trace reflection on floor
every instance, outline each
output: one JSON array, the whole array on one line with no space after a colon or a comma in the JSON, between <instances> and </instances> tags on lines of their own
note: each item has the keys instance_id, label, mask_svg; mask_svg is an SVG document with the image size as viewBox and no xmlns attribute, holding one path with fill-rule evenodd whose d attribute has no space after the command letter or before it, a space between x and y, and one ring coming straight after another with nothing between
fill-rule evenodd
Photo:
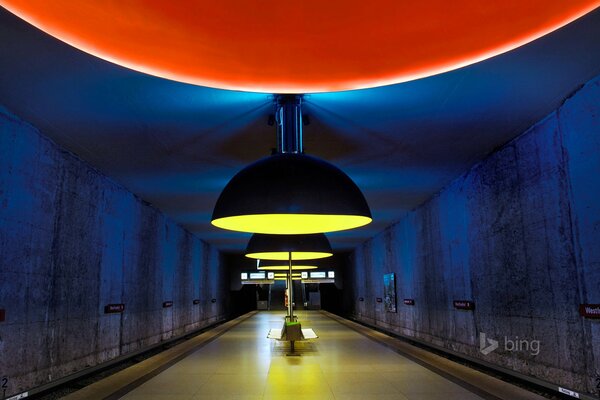
<instances>
[{"instance_id":1,"label":"reflection on floor","mask_svg":"<svg viewBox=\"0 0 600 400\"><path fill-rule=\"evenodd\" d=\"M465 400L482 399L476 395L377 343L317 312L301 311L299 317L304 326L315 329L320 338L310 342L297 342L296 349L300 356L285 356L289 349L289 344L266 338L269 328L281 328L284 313L262 312L247 320L145 383L122 398L132 400L223 399L349 399L446 400L450 399Z\"/></svg>"}]
</instances>

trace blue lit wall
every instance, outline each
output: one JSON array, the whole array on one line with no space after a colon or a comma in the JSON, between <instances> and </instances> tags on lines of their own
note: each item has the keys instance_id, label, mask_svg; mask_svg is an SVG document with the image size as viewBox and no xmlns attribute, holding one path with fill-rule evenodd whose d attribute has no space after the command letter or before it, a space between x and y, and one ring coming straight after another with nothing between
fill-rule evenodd
<instances>
[{"instance_id":1,"label":"blue lit wall","mask_svg":"<svg viewBox=\"0 0 600 400\"><path fill-rule=\"evenodd\" d=\"M0 376L8 376L7 396L44 384L83 369L225 319L228 307L229 278L224 275L218 251L183 229L159 212L70 154L62 150L32 127L0 107L0 309L6 309L6 320L0 323ZM125 303L123 314L104 314L104 306L112 303ZM173 301L172 308L163 308L164 301ZM193 305L193 299L200 299L200 304Z\"/></svg>"},{"instance_id":2,"label":"blue lit wall","mask_svg":"<svg viewBox=\"0 0 600 400\"><path fill-rule=\"evenodd\" d=\"M347 312L362 321L500 366L583 392L596 393L596 373L600 368L600 322L582 318L577 310L581 303L600 304L600 77L588 83L556 111L474 167L426 203L355 250L345 283ZM387 313L376 299L383 296L383 273L397 273L398 313ZM510 341L518 336L522 340L540 340L540 351L510 351ZM480 332L500 342L500 348L486 355L480 352ZM475 311L461 311L453 308L453 300L474 300ZM415 306L403 305L404 298L415 298Z\"/></svg>"}]
</instances>

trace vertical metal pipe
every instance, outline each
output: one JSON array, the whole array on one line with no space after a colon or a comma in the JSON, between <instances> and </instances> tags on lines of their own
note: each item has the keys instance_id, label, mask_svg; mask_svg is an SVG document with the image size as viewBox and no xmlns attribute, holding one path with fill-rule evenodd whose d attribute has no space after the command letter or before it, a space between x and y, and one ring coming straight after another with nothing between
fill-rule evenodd
<instances>
[{"instance_id":1,"label":"vertical metal pipe","mask_svg":"<svg viewBox=\"0 0 600 400\"><path fill-rule=\"evenodd\" d=\"M291 95L277 95L276 106L276 113L278 148L279 153L303 153L303 133L302 110L302 95L289 94Z\"/></svg>"},{"instance_id":2,"label":"vertical metal pipe","mask_svg":"<svg viewBox=\"0 0 600 400\"><path fill-rule=\"evenodd\" d=\"M292 277L292 252L288 252L289 256L289 262L288 283L288 313L290 318L290 322L294 321L293 320L293 289L292 282L293 284Z\"/></svg>"}]
</instances>

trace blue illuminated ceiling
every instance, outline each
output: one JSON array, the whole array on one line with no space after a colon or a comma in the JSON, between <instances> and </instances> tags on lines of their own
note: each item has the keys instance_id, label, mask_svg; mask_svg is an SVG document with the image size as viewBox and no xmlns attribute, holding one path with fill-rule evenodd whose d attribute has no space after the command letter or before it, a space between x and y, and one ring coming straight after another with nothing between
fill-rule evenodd
<instances>
[{"instance_id":1,"label":"blue illuminated ceiling","mask_svg":"<svg viewBox=\"0 0 600 400\"><path fill-rule=\"evenodd\" d=\"M275 144L275 129L266 123L273 110L271 95L227 91L187 85L141 74L103 61L66 45L0 9L0 104L38 128L44 134L91 164L201 237L225 250L242 250L249 236L212 228L209 222L214 202L227 181L243 166L270 153ZM581 85L600 73L600 10L591 14L543 38L508 53L462 69L417 81L373 89L306 96L305 112L311 121L305 128L305 148L307 153L326 159L346 171L363 190L373 211L375 222L366 228L329 235L336 250L347 249L374 235L426 200L496 148L515 137L556 108Z\"/></svg>"}]
</instances>

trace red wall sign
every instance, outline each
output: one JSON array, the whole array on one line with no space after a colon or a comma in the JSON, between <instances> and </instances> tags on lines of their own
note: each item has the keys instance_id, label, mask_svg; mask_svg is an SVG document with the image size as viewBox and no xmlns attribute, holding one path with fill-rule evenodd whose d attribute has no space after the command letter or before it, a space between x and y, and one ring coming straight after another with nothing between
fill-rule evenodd
<instances>
[{"instance_id":1,"label":"red wall sign","mask_svg":"<svg viewBox=\"0 0 600 400\"><path fill-rule=\"evenodd\" d=\"M163 308L168 308L173 306L173 301L167 301L163 302Z\"/></svg>"},{"instance_id":2,"label":"red wall sign","mask_svg":"<svg viewBox=\"0 0 600 400\"><path fill-rule=\"evenodd\" d=\"M193 302L194 305L196 305L200 304L200 299L194 299Z\"/></svg>"},{"instance_id":3,"label":"red wall sign","mask_svg":"<svg viewBox=\"0 0 600 400\"><path fill-rule=\"evenodd\" d=\"M404 299L404 301L403 301L405 305L407 305L414 306L415 304L415 300L413 299Z\"/></svg>"},{"instance_id":4,"label":"red wall sign","mask_svg":"<svg viewBox=\"0 0 600 400\"><path fill-rule=\"evenodd\" d=\"M5 320L5 311L4 309L0 309L0 322L6 321Z\"/></svg>"},{"instance_id":5,"label":"red wall sign","mask_svg":"<svg viewBox=\"0 0 600 400\"><path fill-rule=\"evenodd\" d=\"M105 314L116 313L121 313L124 311L125 305L123 304L109 304L105 306L104 310Z\"/></svg>"},{"instance_id":6,"label":"red wall sign","mask_svg":"<svg viewBox=\"0 0 600 400\"><path fill-rule=\"evenodd\" d=\"M581 304L579 307L579 311L580 315L586 318L595 319L600 319L600 304Z\"/></svg>"},{"instance_id":7,"label":"red wall sign","mask_svg":"<svg viewBox=\"0 0 600 400\"><path fill-rule=\"evenodd\" d=\"M456 309L465 310L474 310L475 308L475 304L473 301L465 300L455 300L454 299L453 304Z\"/></svg>"}]
</instances>

